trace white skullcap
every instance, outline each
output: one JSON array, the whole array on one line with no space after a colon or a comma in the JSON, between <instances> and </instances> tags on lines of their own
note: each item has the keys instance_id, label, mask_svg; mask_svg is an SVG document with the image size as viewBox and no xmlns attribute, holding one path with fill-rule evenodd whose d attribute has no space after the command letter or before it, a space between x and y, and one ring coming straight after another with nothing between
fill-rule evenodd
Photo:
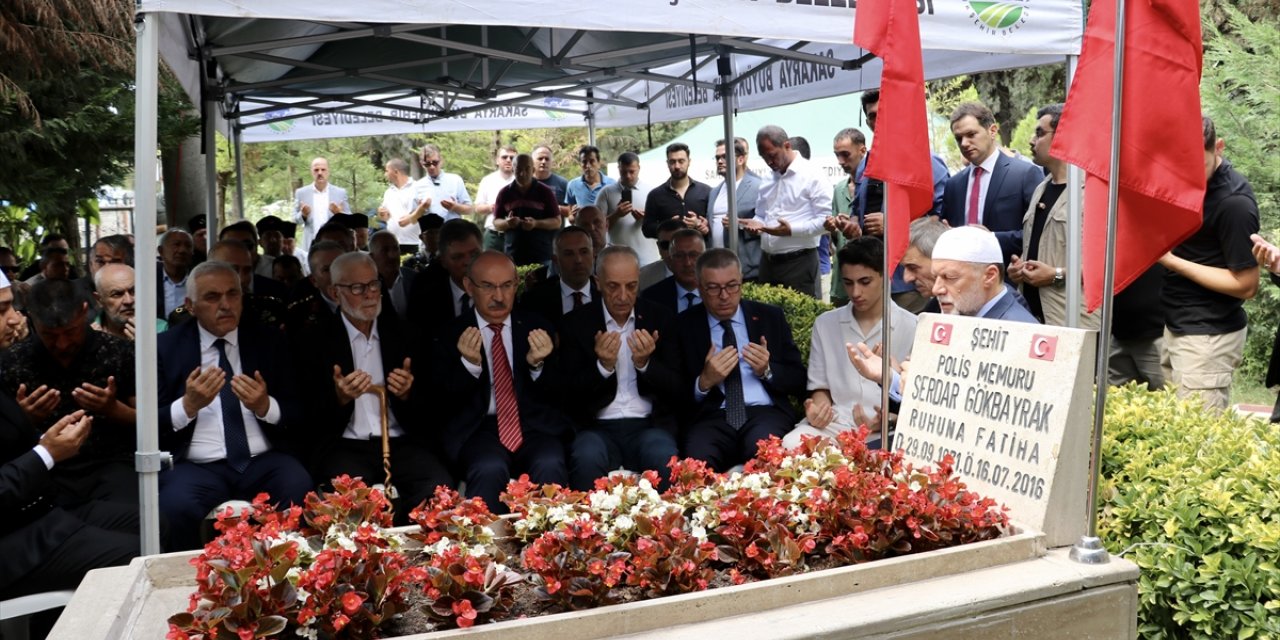
<instances>
[{"instance_id":1,"label":"white skullcap","mask_svg":"<svg viewBox=\"0 0 1280 640\"><path fill-rule=\"evenodd\" d=\"M993 233L973 226L966 226L951 229L945 232L938 238L931 259L936 260L949 260L985 264L1003 264L1003 256L999 243Z\"/></svg>"},{"instance_id":2,"label":"white skullcap","mask_svg":"<svg viewBox=\"0 0 1280 640\"><path fill-rule=\"evenodd\" d=\"M0 289L7 288L11 287L11 283L7 277L1 269L0 272Z\"/></svg>"}]
</instances>

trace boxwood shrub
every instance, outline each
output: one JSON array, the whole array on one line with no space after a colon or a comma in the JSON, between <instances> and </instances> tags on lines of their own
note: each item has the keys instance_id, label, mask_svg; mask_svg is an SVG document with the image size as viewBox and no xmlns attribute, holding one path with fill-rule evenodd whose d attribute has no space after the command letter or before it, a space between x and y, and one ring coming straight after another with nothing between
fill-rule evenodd
<instances>
[{"instance_id":1,"label":"boxwood shrub","mask_svg":"<svg viewBox=\"0 0 1280 640\"><path fill-rule=\"evenodd\" d=\"M1181 401L1169 390L1153 392L1131 385L1114 390L1107 407L1100 488L1100 534L1109 550L1120 553L1141 567L1138 631L1142 638L1280 638L1280 434L1275 425L1235 414L1207 410L1197 401Z\"/></svg>"},{"instance_id":2,"label":"boxwood shrub","mask_svg":"<svg viewBox=\"0 0 1280 640\"><path fill-rule=\"evenodd\" d=\"M803 361L807 365L813 324L820 314L833 308L830 304L785 287L752 283L744 283L742 290L742 297L749 300L771 304L781 307L793 333L795 342L801 353Z\"/></svg>"}]
</instances>

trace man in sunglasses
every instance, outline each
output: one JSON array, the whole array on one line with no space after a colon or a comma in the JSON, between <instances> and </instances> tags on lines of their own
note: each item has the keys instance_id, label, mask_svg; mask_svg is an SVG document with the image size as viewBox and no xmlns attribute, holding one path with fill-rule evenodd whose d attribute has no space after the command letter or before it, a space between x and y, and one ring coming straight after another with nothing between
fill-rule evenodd
<instances>
[{"instance_id":1,"label":"man in sunglasses","mask_svg":"<svg viewBox=\"0 0 1280 640\"><path fill-rule=\"evenodd\" d=\"M505 240L502 232L495 227L494 209L497 199L498 193L515 179L514 163L518 152L513 145L502 145L495 154L496 170L482 178L478 186L475 199L474 213L478 216L483 216L484 242L484 249L501 251L505 250Z\"/></svg>"},{"instance_id":2,"label":"man in sunglasses","mask_svg":"<svg viewBox=\"0 0 1280 640\"><path fill-rule=\"evenodd\" d=\"M443 172L443 161L440 149L435 144L426 144L420 152L420 161L426 173L425 177L415 182L415 190L412 201L413 211L411 217L415 223L428 214L434 214L446 221L458 218L472 212L472 202L463 180L458 174Z\"/></svg>"}]
</instances>

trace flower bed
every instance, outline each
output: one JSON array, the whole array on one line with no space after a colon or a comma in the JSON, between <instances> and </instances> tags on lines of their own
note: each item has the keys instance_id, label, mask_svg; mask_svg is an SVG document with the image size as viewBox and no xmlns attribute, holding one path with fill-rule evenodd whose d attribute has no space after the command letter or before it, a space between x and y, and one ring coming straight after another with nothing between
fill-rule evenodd
<instances>
[{"instance_id":1,"label":"flower bed","mask_svg":"<svg viewBox=\"0 0 1280 640\"><path fill-rule=\"evenodd\" d=\"M186 612L171 616L169 638L256 638L283 634L317 638L358 638L442 629L680 593L942 548L999 536L1009 523L1003 509L963 488L946 460L935 469L913 469L896 454L867 450L860 439L866 433L846 433L836 442L814 439L787 453L776 439L766 442L741 475L720 476L695 460L672 461L669 489L659 494L656 475L602 481L588 494L514 480L503 497L514 513L510 536L494 536L495 516L477 499L464 500L445 488L410 514L420 528L404 537L384 530L390 523L389 506L381 493L347 477L335 480L335 493L309 497L305 507L272 513L262 496L249 519L220 518L220 535L195 560L198 588Z\"/></svg>"}]
</instances>

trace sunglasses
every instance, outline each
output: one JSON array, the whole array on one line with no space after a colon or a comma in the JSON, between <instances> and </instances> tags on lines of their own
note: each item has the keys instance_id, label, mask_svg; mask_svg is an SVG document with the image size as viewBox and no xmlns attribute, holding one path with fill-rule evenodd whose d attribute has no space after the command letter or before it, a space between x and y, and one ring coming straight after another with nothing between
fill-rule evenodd
<instances>
[{"instance_id":1,"label":"sunglasses","mask_svg":"<svg viewBox=\"0 0 1280 640\"><path fill-rule=\"evenodd\" d=\"M438 160L431 160L423 161L423 165L427 167L432 167L440 165L441 161L437 159Z\"/></svg>"}]
</instances>

